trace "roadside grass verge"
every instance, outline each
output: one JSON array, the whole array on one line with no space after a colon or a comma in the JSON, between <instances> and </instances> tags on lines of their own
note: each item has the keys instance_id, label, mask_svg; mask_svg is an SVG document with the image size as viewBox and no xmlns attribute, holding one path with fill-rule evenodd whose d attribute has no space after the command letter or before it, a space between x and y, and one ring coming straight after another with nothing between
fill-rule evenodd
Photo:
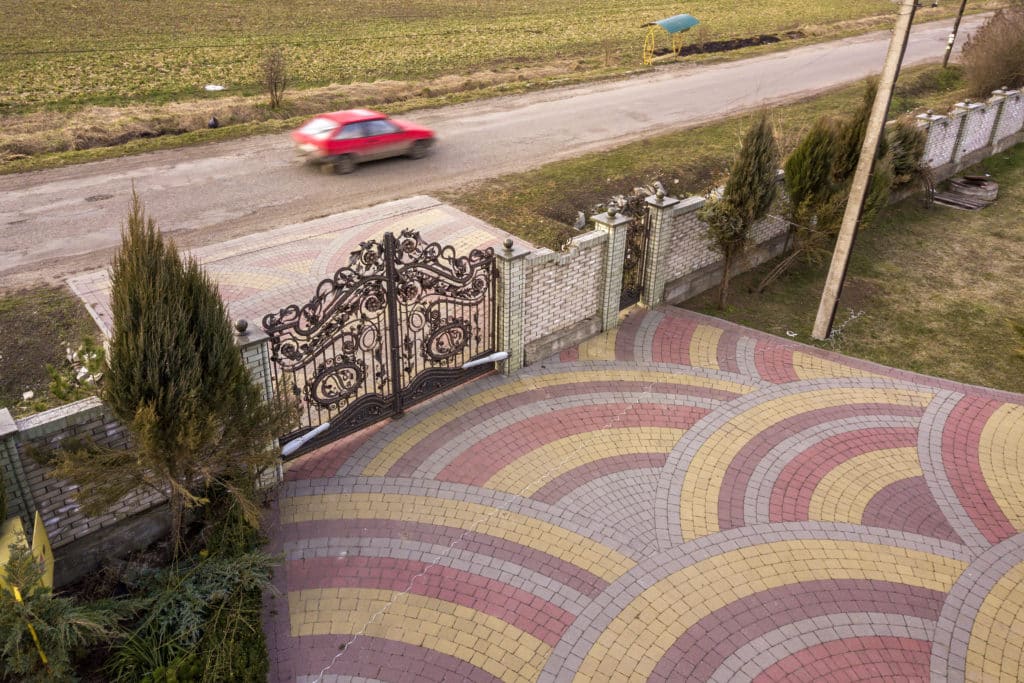
<instances>
[{"instance_id":1,"label":"roadside grass verge","mask_svg":"<svg viewBox=\"0 0 1024 683\"><path fill-rule=\"evenodd\" d=\"M1000 184L998 200L988 208L973 212L926 204L918 196L887 208L874 226L858 234L835 321L833 340L820 343L809 338L829 264L805 265L790 271L761 295L750 292L773 264L769 263L733 279L729 308L723 312L716 310L713 290L680 306L781 336L796 332L795 340L894 367L973 384L1024 393L1024 309L1020 306L1024 285L1024 169L1024 143L989 159L968 173L989 173Z\"/></svg>"},{"instance_id":2,"label":"roadside grass verge","mask_svg":"<svg viewBox=\"0 0 1024 683\"><path fill-rule=\"evenodd\" d=\"M504 176L478 183L456 192L440 193L440 197L534 245L557 250L576 233L571 226L578 210L586 212L614 195L629 192L633 187L659 180L673 197L701 194L712 188L727 168L749 123L749 112L712 123L640 140L614 149L548 164L536 170ZM928 108L943 110L960 98L964 89L959 69L928 66L904 71L893 101L890 118ZM822 115L834 115L851 110L861 101L864 85L860 83L791 104L772 108L772 116L785 157L814 122Z\"/></svg>"},{"instance_id":3,"label":"roadside grass verge","mask_svg":"<svg viewBox=\"0 0 1024 683\"><path fill-rule=\"evenodd\" d=\"M56 287L41 287L0 295L0 327L3 331L0 341L0 408L9 408L15 414L40 411L63 402L51 394L49 387L51 379L46 367L67 368L67 348L76 349L86 337L98 343L100 339L99 330L81 302L66 286ZM31 390L36 396L30 400L22 400L22 394Z\"/></svg>"}]
</instances>

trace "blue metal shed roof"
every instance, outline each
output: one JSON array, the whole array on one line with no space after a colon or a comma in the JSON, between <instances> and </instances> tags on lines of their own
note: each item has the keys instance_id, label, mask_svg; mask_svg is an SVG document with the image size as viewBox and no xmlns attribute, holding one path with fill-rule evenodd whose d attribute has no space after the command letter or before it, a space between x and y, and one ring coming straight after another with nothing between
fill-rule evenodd
<instances>
[{"instance_id":1,"label":"blue metal shed roof","mask_svg":"<svg viewBox=\"0 0 1024 683\"><path fill-rule=\"evenodd\" d=\"M699 24L699 20L689 14L680 14L671 17L653 22L665 29L668 33L672 34L685 31Z\"/></svg>"}]
</instances>

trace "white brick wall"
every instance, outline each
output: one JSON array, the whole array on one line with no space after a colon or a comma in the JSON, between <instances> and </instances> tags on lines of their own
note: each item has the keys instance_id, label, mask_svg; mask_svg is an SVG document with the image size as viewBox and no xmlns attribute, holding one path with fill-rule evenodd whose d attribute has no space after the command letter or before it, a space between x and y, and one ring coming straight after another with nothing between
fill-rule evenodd
<instances>
[{"instance_id":1,"label":"white brick wall","mask_svg":"<svg viewBox=\"0 0 1024 683\"><path fill-rule=\"evenodd\" d=\"M923 115L918 118L925 122L928 130L928 136L924 158L926 165L931 168L936 168L950 162L952 159L960 124L960 116L952 118L941 115Z\"/></svg>"},{"instance_id":2,"label":"white brick wall","mask_svg":"<svg viewBox=\"0 0 1024 683\"><path fill-rule=\"evenodd\" d=\"M569 250L562 254L543 249L527 256L525 268L526 286L524 323L526 344L591 317L600 315L604 257L607 247L607 234L590 232L574 238Z\"/></svg>"},{"instance_id":3,"label":"white brick wall","mask_svg":"<svg viewBox=\"0 0 1024 683\"><path fill-rule=\"evenodd\" d=\"M957 152L958 159L984 147L989 143L994 125L999 112L999 105L972 104L962 106L966 111L966 119Z\"/></svg>"},{"instance_id":4,"label":"white brick wall","mask_svg":"<svg viewBox=\"0 0 1024 683\"><path fill-rule=\"evenodd\" d=\"M689 197L677 204L669 233L668 253L666 259L666 281L670 282L701 270L720 261L721 256L708 245L706 224L697 217L698 210L706 203L703 197ZM762 244L786 232L786 223L780 219L769 217L757 222L751 230L751 245Z\"/></svg>"},{"instance_id":5,"label":"white brick wall","mask_svg":"<svg viewBox=\"0 0 1024 683\"><path fill-rule=\"evenodd\" d=\"M1024 126L1024 96L1018 91L1009 91L1006 96L1004 101L1002 114L999 121L994 140L997 142L1020 131Z\"/></svg>"},{"instance_id":6,"label":"white brick wall","mask_svg":"<svg viewBox=\"0 0 1024 683\"><path fill-rule=\"evenodd\" d=\"M929 168L936 169L986 147L991 143L997 143L1021 131L1024 126L1024 98L1019 91L996 91L987 103L958 104L948 117L931 113L918 116L919 125L927 129L927 140L924 161Z\"/></svg>"}]
</instances>

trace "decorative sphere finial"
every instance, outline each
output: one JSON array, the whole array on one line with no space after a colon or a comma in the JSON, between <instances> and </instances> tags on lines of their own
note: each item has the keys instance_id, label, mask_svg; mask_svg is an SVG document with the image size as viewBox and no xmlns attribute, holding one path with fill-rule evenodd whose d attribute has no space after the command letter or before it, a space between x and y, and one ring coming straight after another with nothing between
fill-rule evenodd
<instances>
[{"instance_id":1,"label":"decorative sphere finial","mask_svg":"<svg viewBox=\"0 0 1024 683\"><path fill-rule=\"evenodd\" d=\"M504 249L511 251L514 243L511 237L509 237L504 240L503 245Z\"/></svg>"},{"instance_id":2,"label":"decorative sphere finial","mask_svg":"<svg viewBox=\"0 0 1024 683\"><path fill-rule=\"evenodd\" d=\"M248 322L244 319L238 319L235 323L234 327L238 335L245 335L248 327Z\"/></svg>"},{"instance_id":3,"label":"decorative sphere finial","mask_svg":"<svg viewBox=\"0 0 1024 683\"><path fill-rule=\"evenodd\" d=\"M607 210L607 214L609 218L614 218L618 213L618 209L614 206L609 206Z\"/></svg>"}]
</instances>

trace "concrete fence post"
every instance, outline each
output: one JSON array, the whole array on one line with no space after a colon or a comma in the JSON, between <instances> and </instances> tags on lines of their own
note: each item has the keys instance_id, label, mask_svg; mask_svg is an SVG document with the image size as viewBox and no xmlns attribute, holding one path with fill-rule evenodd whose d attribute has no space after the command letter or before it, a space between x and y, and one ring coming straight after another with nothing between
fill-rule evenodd
<instances>
[{"instance_id":1,"label":"concrete fence post","mask_svg":"<svg viewBox=\"0 0 1024 683\"><path fill-rule=\"evenodd\" d=\"M1006 91L1000 90L994 90L989 101L989 105L996 107L997 111L993 121L989 137L987 143L989 145L993 145L997 142L1000 125L1002 120L1007 98Z\"/></svg>"},{"instance_id":2,"label":"concrete fence post","mask_svg":"<svg viewBox=\"0 0 1024 683\"><path fill-rule=\"evenodd\" d=\"M972 119L975 111L985 106L979 103L967 102L962 102L954 105L954 111L953 115L959 119L959 124L950 162L956 163L963 156L962 149L970 120Z\"/></svg>"},{"instance_id":3,"label":"concrete fence post","mask_svg":"<svg viewBox=\"0 0 1024 683\"><path fill-rule=\"evenodd\" d=\"M499 364L502 374L508 375L524 366L525 356L525 329L526 257L531 251L515 244L511 238L507 238L501 249L496 250L495 257L497 269L496 308L496 350L509 352L509 358Z\"/></svg>"},{"instance_id":4,"label":"concrete fence post","mask_svg":"<svg viewBox=\"0 0 1024 683\"><path fill-rule=\"evenodd\" d=\"M4 486L7 510L6 517L19 516L26 528L31 528L32 518L36 508L29 483L23 468L17 446L18 427L8 409L0 409L0 478L0 486ZM6 519L0 519L1 524Z\"/></svg>"},{"instance_id":5,"label":"concrete fence post","mask_svg":"<svg viewBox=\"0 0 1024 683\"><path fill-rule=\"evenodd\" d=\"M993 128L993 134L990 142L994 153L1001 151L1012 144L1017 139L1013 136L1021 130L1020 90L1002 88L993 92L993 97L1000 97L999 114Z\"/></svg>"},{"instance_id":6,"label":"concrete fence post","mask_svg":"<svg viewBox=\"0 0 1024 683\"><path fill-rule=\"evenodd\" d=\"M649 230L644 257L644 266L641 304L646 307L653 307L663 303L667 274L666 257L676 205L680 200L660 194L646 198L649 221Z\"/></svg>"},{"instance_id":7,"label":"concrete fence post","mask_svg":"<svg viewBox=\"0 0 1024 683\"><path fill-rule=\"evenodd\" d=\"M614 212L606 212L593 217L596 231L607 233L608 239L604 270L601 311L603 332L613 328L617 325L622 286L622 277L628 228L631 218Z\"/></svg>"}]
</instances>

